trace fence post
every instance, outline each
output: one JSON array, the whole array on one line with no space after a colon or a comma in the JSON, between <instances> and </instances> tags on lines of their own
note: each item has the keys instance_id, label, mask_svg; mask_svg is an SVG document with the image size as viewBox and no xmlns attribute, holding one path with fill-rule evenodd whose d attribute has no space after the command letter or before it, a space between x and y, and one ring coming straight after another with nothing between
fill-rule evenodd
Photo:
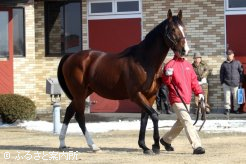
<instances>
[{"instance_id":1,"label":"fence post","mask_svg":"<svg viewBox=\"0 0 246 164\"><path fill-rule=\"evenodd\" d=\"M57 102L53 103L53 133L58 134L60 133L60 111L61 107L60 102Z\"/></svg>"},{"instance_id":2,"label":"fence post","mask_svg":"<svg viewBox=\"0 0 246 164\"><path fill-rule=\"evenodd\" d=\"M53 105L53 133L58 134L60 133L60 115L61 103L60 105L61 100L61 96L62 90L60 86L57 78L48 78L46 81L46 94L49 94L51 99L51 105Z\"/></svg>"}]
</instances>

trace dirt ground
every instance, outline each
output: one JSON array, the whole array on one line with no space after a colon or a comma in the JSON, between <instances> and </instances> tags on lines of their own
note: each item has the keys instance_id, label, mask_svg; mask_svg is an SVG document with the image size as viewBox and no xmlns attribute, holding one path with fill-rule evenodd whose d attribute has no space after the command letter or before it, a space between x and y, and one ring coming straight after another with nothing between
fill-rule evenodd
<instances>
[{"instance_id":1,"label":"dirt ground","mask_svg":"<svg viewBox=\"0 0 246 164\"><path fill-rule=\"evenodd\" d=\"M200 132L199 134L202 140L204 148L206 149L206 154L202 155L192 155L192 149L183 132L173 143L175 150L174 152L166 152L162 146L160 155L144 155L137 144L138 135L138 131L113 131L106 133L96 133L92 134L94 141L102 150L100 153L92 153L86 144L85 139L81 134L69 134L66 139L66 143L70 148L63 152L58 149L59 144L58 139L58 135L48 133L29 131L24 129L10 127L12 128L0 128L0 163L48 163L71 163L75 162L92 164L93 163L103 163L107 164L114 163L126 163L143 164L151 163L155 164L162 163L195 164L227 164L246 163L246 133L229 133L211 134ZM147 131L146 140L147 145L151 148L152 140L152 131ZM161 135L165 133L163 130L160 130Z\"/></svg>"}]
</instances>

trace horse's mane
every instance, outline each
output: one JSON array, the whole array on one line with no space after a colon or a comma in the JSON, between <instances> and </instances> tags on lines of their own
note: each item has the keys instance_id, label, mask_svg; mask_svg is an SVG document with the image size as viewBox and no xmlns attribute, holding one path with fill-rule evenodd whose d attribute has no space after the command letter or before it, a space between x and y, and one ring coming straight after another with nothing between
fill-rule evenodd
<instances>
[{"instance_id":1,"label":"horse's mane","mask_svg":"<svg viewBox=\"0 0 246 164\"><path fill-rule=\"evenodd\" d=\"M143 46L147 47L153 44L153 40L155 39L157 35L161 35L162 29L163 28L166 21L165 19L164 21L159 24L148 33L144 39L145 40L143 40L139 43L135 45L129 47L124 50L120 53L120 57L125 57L134 56L137 54L135 53L138 48L138 47Z\"/></svg>"},{"instance_id":2,"label":"horse's mane","mask_svg":"<svg viewBox=\"0 0 246 164\"><path fill-rule=\"evenodd\" d=\"M164 36L164 32L166 32L162 30L166 28L163 27L165 27L168 21L167 19L163 21L159 24L147 34L145 38L142 42L144 42L146 46L153 44L153 40L155 39L156 35L162 35L163 38ZM182 22L182 21L179 20L177 16L173 16L172 19L172 21L175 25L179 25L177 24L184 26Z\"/></svg>"},{"instance_id":3,"label":"horse's mane","mask_svg":"<svg viewBox=\"0 0 246 164\"><path fill-rule=\"evenodd\" d=\"M129 47L124 50L120 53L120 57L126 57L133 56L133 57L137 55L139 53L136 53L136 52L140 46L145 47L143 48L148 49L154 44L155 44L154 42L157 37L160 36L164 38L165 28L165 27L169 20L166 19L163 21L150 31L146 36L140 43ZM173 16L172 19L173 24L177 25L178 24L182 26L184 26L182 21L179 20L177 16Z\"/></svg>"},{"instance_id":4,"label":"horse's mane","mask_svg":"<svg viewBox=\"0 0 246 164\"><path fill-rule=\"evenodd\" d=\"M156 36L157 35L163 35L162 32L162 30L165 24L166 24L166 20L165 20L159 24L147 34L145 38L142 42L143 43L145 43L145 45L148 45L152 43Z\"/></svg>"}]
</instances>

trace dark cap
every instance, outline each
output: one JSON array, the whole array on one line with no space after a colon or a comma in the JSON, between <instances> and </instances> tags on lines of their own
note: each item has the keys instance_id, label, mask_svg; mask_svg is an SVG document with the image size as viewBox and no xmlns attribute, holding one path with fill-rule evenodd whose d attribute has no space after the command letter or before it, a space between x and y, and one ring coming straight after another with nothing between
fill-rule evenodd
<instances>
[{"instance_id":1,"label":"dark cap","mask_svg":"<svg viewBox=\"0 0 246 164\"><path fill-rule=\"evenodd\" d=\"M193 59L197 58L201 58L201 54L199 52L195 52L193 58Z\"/></svg>"},{"instance_id":2,"label":"dark cap","mask_svg":"<svg viewBox=\"0 0 246 164\"><path fill-rule=\"evenodd\" d=\"M230 55L235 53L231 50L227 50L226 53L226 55Z\"/></svg>"}]
</instances>

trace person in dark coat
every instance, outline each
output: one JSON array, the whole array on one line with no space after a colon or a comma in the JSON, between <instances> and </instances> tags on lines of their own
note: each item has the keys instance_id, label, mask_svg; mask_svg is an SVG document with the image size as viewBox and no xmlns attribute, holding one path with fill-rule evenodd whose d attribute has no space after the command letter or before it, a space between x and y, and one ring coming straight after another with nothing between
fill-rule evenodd
<instances>
[{"instance_id":1,"label":"person in dark coat","mask_svg":"<svg viewBox=\"0 0 246 164\"><path fill-rule=\"evenodd\" d=\"M230 112L233 107L235 113L239 113L238 109L239 107L237 100L237 93L238 87L240 87L242 86L243 76L243 68L241 63L240 62L240 61L234 59L234 53L232 50L228 50L226 53L227 57L226 61L223 62L220 69L220 81L223 87L224 95L224 102L225 100L224 106L225 110L224 114L228 115ZM233 97L233 105L232 107L231 98L231 94Z\"/></svg>"},{"instance_id":2,"label":"person in dark coat","mask_svg":"<svg viewBox=\"0 0 246 164\"><path fill-rule=\"evenodd\" d=\"M170 109L171 109L171 108L168 96L168 89L166 85L164 84L162 84L158 91L156 100L157 110L163 112L167 114L171 114L172 113Z\"/></svg>"}]
</instances>

